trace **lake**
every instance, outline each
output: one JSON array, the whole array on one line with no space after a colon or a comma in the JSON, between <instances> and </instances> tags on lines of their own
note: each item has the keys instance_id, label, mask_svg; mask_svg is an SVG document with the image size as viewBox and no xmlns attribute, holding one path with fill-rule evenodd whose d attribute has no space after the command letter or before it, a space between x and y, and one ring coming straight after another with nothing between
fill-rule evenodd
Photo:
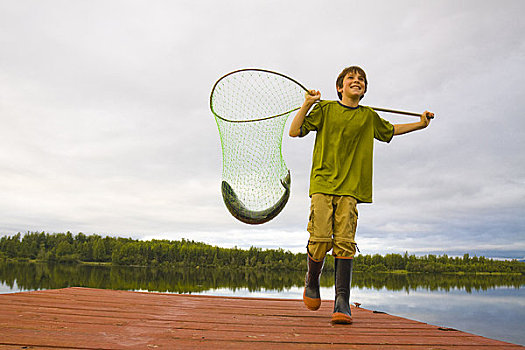
<instances>
[{"instance_id":1,"label":"lake","mask_svg":"<svg viewBox=\"0 0 525 350\"><path fill-rule=\"evenodd\" d=\"M491 338L518 344L525 345L525 277L508 275L458 275L354 273L351 301L361 303L364 308L383 312L439 326L448 327ZM304 272L287 272L243 271L223 269L173 269L134 267L74 265L0 262L0 293L62 288L73 286L112 289L157 292L203 294L210 295L302 299ZM333 273L324 273L321 280L321 294L323 299L334 300Z\"/></svg>"}]
</instances>

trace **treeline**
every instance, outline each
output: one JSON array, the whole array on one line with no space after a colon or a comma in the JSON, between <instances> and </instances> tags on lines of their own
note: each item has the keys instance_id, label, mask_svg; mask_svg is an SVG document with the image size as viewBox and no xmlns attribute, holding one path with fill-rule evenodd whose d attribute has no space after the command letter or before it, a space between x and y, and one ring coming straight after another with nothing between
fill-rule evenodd
<instances>
[{"instance_id":1,"label":"treeline","mask_svg":"<svg viewBox=\"0 0 525 350\"><path fill-rule=\"evenodd\" d=\"M202 243L183 239L179 241L159 240L144 241L127 238L80 234L74 235L70 232L52 234L31 232L24 235L18 234L0 238L0 259L35 260L53 262L88 262L111 263L115 265L138 266L208 267L243 267L267 269L274 269L301 268L306 258L306 254L296 254L280 249L271 249L265 250L253 247L249 249L229 248L223 248Z\"/></svg>"},{"instance_id":2,"label":"treeline","mask_svg":"<svg viewBox=\"0 0 525 350\"><path fill-rule=\"evenodd\" d=\"M253 247L249 249L224 248L183 239L179 241L159 240L144 241L127 238L80 234L74 235L70 232L53 234L30 232L23 235L4 236L0 238L0 260L34 260L65 263L86 262L110 263L114 265L139 266L242 268L268 270L296 270L304 271L306 267L306 253L295 254L281 249L264 249ZM417 256L406 254L368 255L359 255L355 257L354 267L356 271L371 272L385 272L400 271L434 273L455 273L459 272L472 273L486 272L491 273L512 273L525 274L525 263L516 260L508 261L500 261L477 256L471 257L467 253L462 257L454 257L430 255ZM328 256L325 262L325 271L334 270L334 257Z\"/></svg>"},{"instance_id":3,"label":"treeline","mask_svg":"<svg viewBox=\"0 0 525 350\"><path fill-rule=\"evenodd\" d=\"M400 271L430 273L514 273L525 274L525 263L517 260L497 260L486 258L482 256L478 257L476 256L472 257L468 254L464 254L463 257L450 257L446 254L439 256L430 254L423 256L408 255L406 251L404 255L396 254L388 254L384 256L378 255L361 255L356 257L356 263L362 267L360 271L375 272Z\"/></svg>"}]
</instances>

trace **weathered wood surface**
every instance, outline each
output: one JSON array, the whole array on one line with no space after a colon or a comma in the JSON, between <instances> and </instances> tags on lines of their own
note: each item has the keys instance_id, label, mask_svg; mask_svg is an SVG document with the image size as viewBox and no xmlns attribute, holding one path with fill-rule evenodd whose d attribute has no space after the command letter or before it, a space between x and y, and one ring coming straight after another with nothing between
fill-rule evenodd
<instances>
[{"instance_id":1,"label":"weathered wood surface","mask_svg":"<svg viewBox=\"0 0 525 350\"><path fill-rule=\"evenodd\" d=\"M305 309L301 300L224 297L151 293L81 288L62 289L8 294L0 294L0 349L240 349L317 349L322 348L345 349L470 349L520 349L524 347L453 330L442 330L438 327L385 314L380 314L361 308L353 308L354 323L350 325L331 325L330 318L333 301L324 301L319 311L313 312Z\"/></svg>"}]
</instances>

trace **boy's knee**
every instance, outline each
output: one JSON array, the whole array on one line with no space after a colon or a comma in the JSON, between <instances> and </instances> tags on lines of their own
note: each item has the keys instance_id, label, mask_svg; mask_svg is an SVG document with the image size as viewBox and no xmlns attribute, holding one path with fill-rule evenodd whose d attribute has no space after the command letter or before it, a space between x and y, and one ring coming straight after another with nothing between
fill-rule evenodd
<instances>
[{"instance_id":1,"label":"boy's knee","mask_svg":"<svg viewBox=\"0 0 525 350\"><path fill-rule=\"evenodd\" d=\"M334 240L333 247L333 254L335 257L344 258L352 258L355 256L356 252L356 243L351 241L346 241L348 240L342 241Z\"/></svg>"},{"instance_id":2,"label":"boy's knee","mask_svg":"<svg viewBox=\"0 0 525 350\"><path fill-rule=\"evenodd\" d=\"M309 241L308 243L307 250L309 255L313 260L318 261L322 261L325 257L327 252L331 250L333 245L331 241L329 242L321 242Z\"/></svg>"}]
</instances>

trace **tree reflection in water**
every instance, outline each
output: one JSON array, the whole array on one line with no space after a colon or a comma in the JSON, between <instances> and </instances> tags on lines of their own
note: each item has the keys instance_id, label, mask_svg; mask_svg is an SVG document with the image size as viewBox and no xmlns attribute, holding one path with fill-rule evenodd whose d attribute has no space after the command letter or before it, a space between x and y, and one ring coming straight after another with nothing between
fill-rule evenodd
<instances>
[{"instance_id":1,"label":"tree reflection in water","mask_svg":"<svg viewBox=\"0 0 525 350\"><path fill-rule=\"evenodd\" d=\"M228 289L232 291L246 289L251 292L266 290L282 291L295 287L303 287L304 272L292 271L288 273L267 271L258 271L253 269L235 270L222 268L212 269L197 268L175 269L146 267L100 266L69 264L54 264L19 262L0 262L0 282L12 288L16 285L19 290L33 290L62 288L74 286L107 289L130 290L141 290L159 292L186 293L198 293L216 289ZM525 277L521 275L497 275L413 274L365 273L355 273L352 282L353 287L408 292L422 288L432 291L464 290L468 292L489 290L498 287L519 288L525 284ZM321 286L326 287L334 286L332 273L324 273L321 279Z\"/></svg>"}]
</instances>

